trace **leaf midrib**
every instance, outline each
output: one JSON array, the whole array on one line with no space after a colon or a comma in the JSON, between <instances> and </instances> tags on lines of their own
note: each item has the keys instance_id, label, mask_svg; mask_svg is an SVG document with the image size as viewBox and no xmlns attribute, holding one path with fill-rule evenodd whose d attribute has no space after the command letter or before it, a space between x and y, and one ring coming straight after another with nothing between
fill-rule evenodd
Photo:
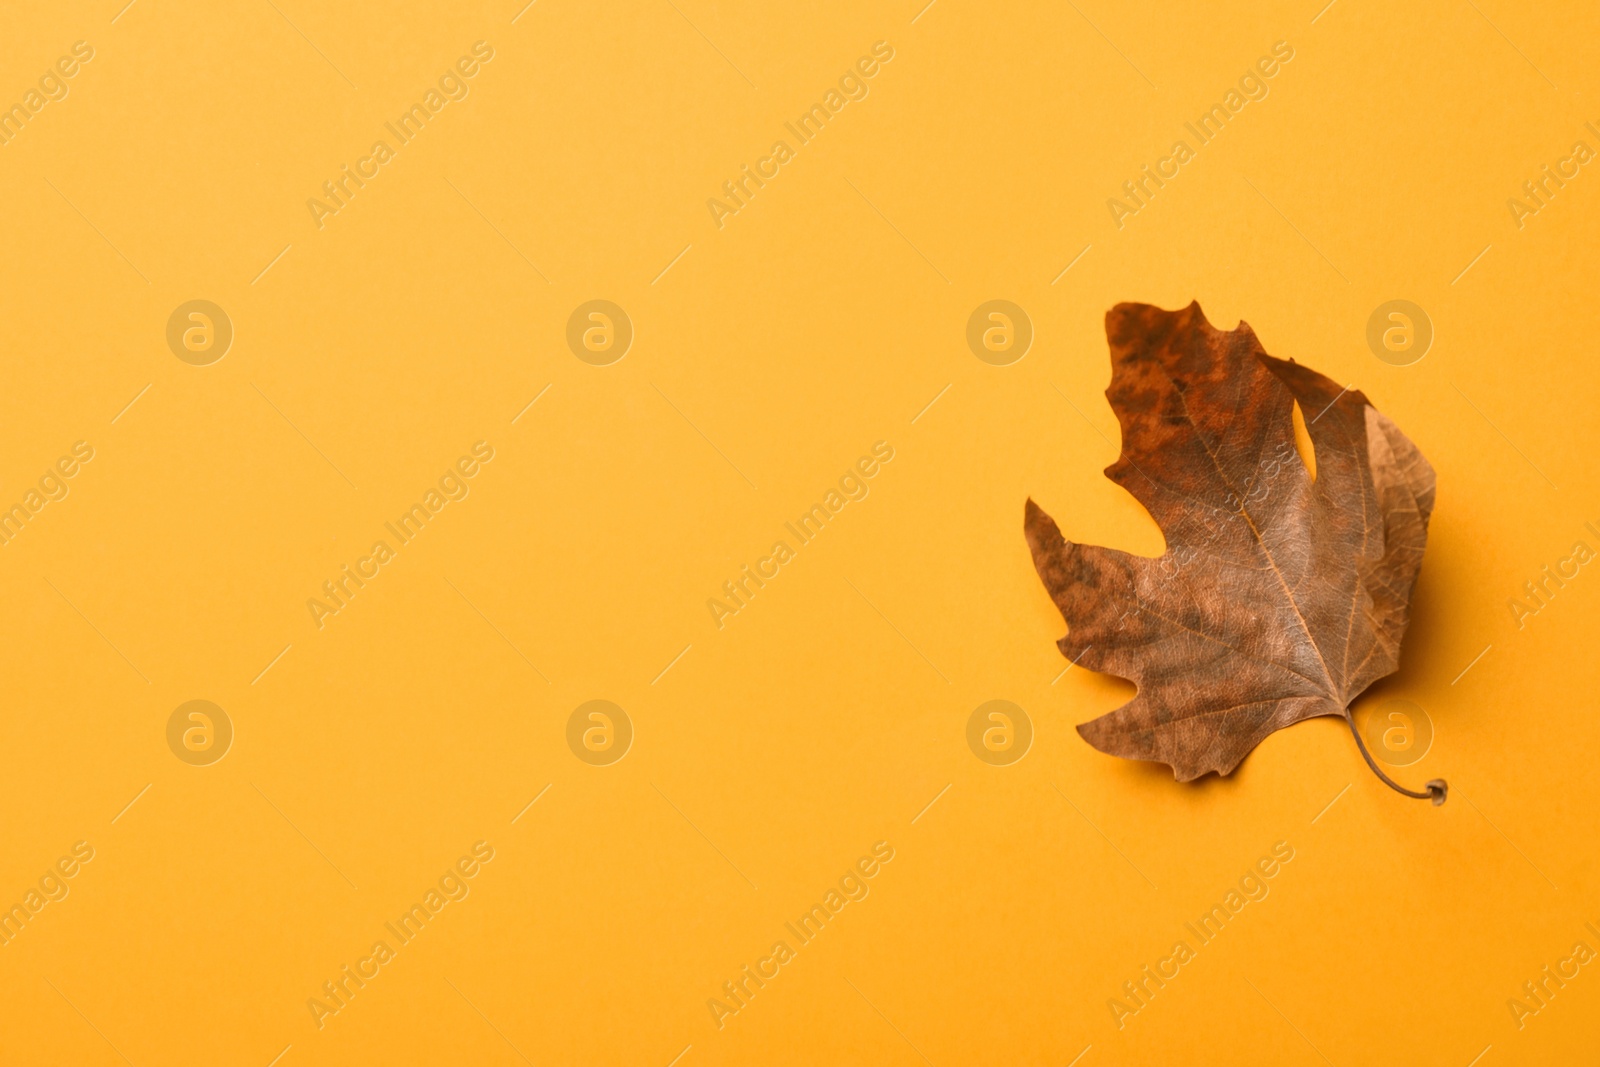
<instances>
[{"instance_id":1,"label":"leaf midrib","mask_svg":"<svg viewBox=\"0 0 1600 1067\"><path fill-rule=\"evenodd\" d=\"M1333 678L1325 658L1294 598L1285 577L1265 543L1260 530L1240 494L1241 505L1237 513L1244 518L1255 540L1261 555L1268 563L1305 638L1316 654L1323 671L1323 695L1331 699L1335 699ZM1223 484L1231 491L1238 492L1188 408L1186 394L1164 365L1156 359L1156 365L1172 386L1182 408L1183 416L1201 444ZM1314 684L1318 681L1266 657L1257 656L1252 658L1274 663ZM1224 436L1231 429L1241 403L1236 399ZM1219 641L1238 653L1234 646ZM1270 370L1263 367L1264 372L1270 374Z\"/></svg>"}]
</instances>

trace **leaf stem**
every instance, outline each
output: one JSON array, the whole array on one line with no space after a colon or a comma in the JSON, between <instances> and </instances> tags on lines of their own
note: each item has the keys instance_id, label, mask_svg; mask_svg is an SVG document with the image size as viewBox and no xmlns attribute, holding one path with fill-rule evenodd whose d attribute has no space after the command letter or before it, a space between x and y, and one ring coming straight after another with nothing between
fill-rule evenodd
<instances>
[{"instance_id":1,"label":"leaf stem","mask_svg":"<svg viewBox=\"0 0 1600 1067\"><path fill-rule=\"evenodd\" d=\"M1442 805L1446 799L1448 787L1447 782L1442 779L1431 780L1425 784L1425 791L1414 791L1403 787L1387 776L1378 766L1368 751L1355 722L1351 709L1346 708L1344 716L1351 730L1361 754L1370 768L1379 779L1396 791L1408 797L1419 799L1431 799L1435 806Z\"/></svg>"}]
</instances>

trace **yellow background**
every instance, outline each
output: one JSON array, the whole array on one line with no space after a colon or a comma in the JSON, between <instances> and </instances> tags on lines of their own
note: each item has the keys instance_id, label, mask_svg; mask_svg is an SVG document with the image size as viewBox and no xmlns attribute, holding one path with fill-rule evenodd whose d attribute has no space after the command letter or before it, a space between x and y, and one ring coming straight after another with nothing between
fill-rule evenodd
<instances>
[{"instance_id":1,"label":"yellow background","mask_svg":"<svg viewBox=\"0 0 1600 1067\"><path fill-rule=\"evenodd\" d=\"M1590 965L1519 1031L1505 1003L1600 921L1593 649L1600 581L1585 570L1519 630L1506 603L1598 520L1595 344L1600 181L1589 166L1519 231L1505 203L1599 121L1600 12L1577 2L1529 9L1503 0L1265 4L717 4L706 0L423 4L65 0L5 12L0 101L16 101L80 38L96 56L0 153L0 496L9 507L78 439L97 455L0 555L4 700L0 899L15 902L78 839L97 855L0 955L0 1062L22 1064L500 1064L995 1063L1559 1064L1592 1058L1600 979ZM1412 699L1435 724L1432 751L1395 777L1451 781L1443 808L1400 798L1366 771L1342 722L1319 719L1271 736L1230 779L1190 785L1089 749L1072 728L1125 700L1126 685L1062 666L1061 621L1033 572L1020 527L1030 494L1076 539L1157 554L1160 532L1100 471L1116 455L1102 315L1123 299L1180 307L1195 298L1220 328L1247 319L1268 348L1364 389L1435 464L1440 490L1402 670L1362 699ZM319 1031L306 1004L478 839L497 850L470 889ZM497 454L415 542L319 631L305 604L478 439ZM896 458L745 610L717 630L705 604L879 439ZM828 929L720 1031L705 1005L879 839L897 855ZM348 207L317 229L305 204L478 39L496 56ZM704 203L881 39L896 56L748 207L717 229ZM1296 858L1151 1004L1118 1030L1106 1004L1280 839ZM1281 39L1295 58L1144 210L1117 229L1105 204ZM1037 336L1020 363L990 367L965 347L967 315L992 297L1024 306ZM625 307L637 336L622 362L594 368L566 349L567 315L593 297ZM566 717L592 697L622 705L637 734L620 763L587 767L565 746ZM1365 345L1368 314L1394 297L1426 308L1437 336L1421 363L1386 366ZM989 767L965 746L967 715L997 697L1025 707L1037 734L1020 763ZM216 701L237 731L221 763L188 767L166 747L167 716L187 699ZM194 297L225 308L236 338L220 363L191 367L166 348L168 314Z\"/></svg>"}]
</instances>

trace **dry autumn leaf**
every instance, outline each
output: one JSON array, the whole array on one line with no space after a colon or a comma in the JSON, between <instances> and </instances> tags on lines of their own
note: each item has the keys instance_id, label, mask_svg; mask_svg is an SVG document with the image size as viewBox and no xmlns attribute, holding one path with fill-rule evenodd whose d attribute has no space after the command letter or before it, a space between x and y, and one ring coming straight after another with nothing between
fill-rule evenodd
<instances>
[{"instance_id":1,"label":"dry autumn leaf","mask_svg":"<svg viewBox=\"0 0 1600 1067\"><path fill-rule=\"evenodd\" d=\"M1228 333L1211 327L1196 302L1178 312L1124 302L1105 318L1114 374L1107 395L1121 425L1123 453L1104 473L1145 505L1165 535L1167 552L1156 559L1064 540L1055 522L1029 499L1024 526L1037 571L1070 629L1057 645L1073 663L1131 680L1139 691L1129 703L1077 728L1088 743L1108 754L1167 763L1182 782L1213 772L1226 775L1268 734L1313 716L1341 716L1349 723L1368 765L1387 783L1408 795L1443 803L1447 785L1436 779L1422 793L1404 789L1382 773L1364 747L1349 706L1372 682L1396 670L1435 495L1435 473L1415 445L1364 397L1303 366L1267 355L1247 323ZM1292 411L1297 400L1313 447L1314 477L1296 450Z\"/></svg>"}]
</instances>

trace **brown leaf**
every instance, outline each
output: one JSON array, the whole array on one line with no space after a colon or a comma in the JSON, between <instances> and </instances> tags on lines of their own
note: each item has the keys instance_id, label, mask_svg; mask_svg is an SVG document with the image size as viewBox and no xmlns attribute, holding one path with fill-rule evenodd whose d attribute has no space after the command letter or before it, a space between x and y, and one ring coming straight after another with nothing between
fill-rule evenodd
<instances>
[{"instance_id":1,"label":"brown leaf","mask_svg":"<svg viewBox=\"0 0 1600 1067\"><path fill-rule=\"evenodd\" d=\"M1305 367L1267 355L1247 323L1228 333L1210 326L1196 302L1177 312L1124 302L1105 317L1114 373L1107 395L1121 425L1123 451L1104 473L1143 503L1165 534L1168 552L1156 559L1065 541L1054 521L1029 499L1024 527L1037 570L1070 629L1057 645L1073 663L1134 681L1138 695L1123 706L1077 728L1090 745L1112 755L1168 763L1182 782L1213 771L1226 775L1270 733L1312 716L1341 715L1372 682L1396 670L1435 495L1435 473L1415 445L1361 395ZM1315 481L1296 451L1291 412L1298 400L1314 449Z\"/></svg>"}]
</instances>

